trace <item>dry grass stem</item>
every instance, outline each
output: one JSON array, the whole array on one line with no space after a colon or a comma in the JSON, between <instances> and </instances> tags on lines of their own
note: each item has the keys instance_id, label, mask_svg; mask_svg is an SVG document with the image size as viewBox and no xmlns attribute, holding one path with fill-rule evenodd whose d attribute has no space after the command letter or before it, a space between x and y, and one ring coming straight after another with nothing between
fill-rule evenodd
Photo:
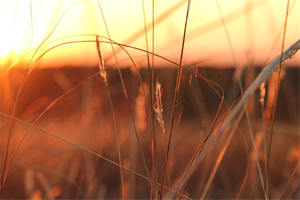
<instances>
[{"instance_id":1,"label":"dry grass stem","mask_svg":"<svg viewBox=\"0 0 300 200\"><path fill-rule=\"evenodd\" d=\"M160 125L162 129L162 132L165 133L165 128L163 116L163 106L161 94L161 84L158 82L156 82L155 98L156 102L154 110L156 114L156 118Z\"/></svg>"}]
</instances>

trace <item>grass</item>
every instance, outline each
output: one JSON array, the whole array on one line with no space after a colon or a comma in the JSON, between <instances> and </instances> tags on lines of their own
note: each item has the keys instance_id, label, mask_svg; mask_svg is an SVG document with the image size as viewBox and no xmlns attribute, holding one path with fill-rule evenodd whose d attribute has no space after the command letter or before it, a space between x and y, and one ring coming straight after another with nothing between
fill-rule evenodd
<instances>
[{"instance_id":1,"label":"grass","mask_svg":"<svg viewBox=\"0 0 300 200\"><path fill-rule=\"evenodd\" d=\"M189 23L189 15L193 5L193 1L180 2L156 18L156 1L152 0L151 10L152 16L151 23L147 23L144 0L142 4L144 27L124 44L114 41L110 34L109 28L101 2L97 1L98 8L105 26L107 37L95 34L72 35L52 41L48 41L70 8L82 2L75 2L63 13L51 31L37 47L31 50L32 56L24 68L16 68L11 65L1 70L0 85L3 94L0 100L1 130L1 185L0 194L1 198L58 199L74 198L111 199L147 199L242 198L299 198L299 184L296 180L299 175L299 85L299 78L295 74L299 69L287 68L285 73L282 63L296 54L300 47L300 39L287 48L285 44L287 26L293 3L287 2L286 10L281 42L281 53L262 69L254 66L244 67L240 74L228 26L229 22L245 15L256 7L251 7L243 12L238 9L225 18L220 2L215 0L221 24L211 22L204 31L211 31L220 25L224 30L230 53L235 67L227 69L199 67L195 64L188 66L184 64L185 44L189 37L188 29L194 25ZM39 69L38 64L48 53L59 47L82 43L94 45L99 61L98 67ZM160 55L155 48L155 28L182 6L186 6L186 10L179 62L170 59ZM105 57L101 49L104 45L110 45L115 68L106 65ZM140 69L132 52L144 53L148 65ZM124 51L131 63L128 68L122 69L117 55ZM140 37L145 37L145 50L129 44ZM158 59L169 63L170 67L160 68ZM266 105L268 101L272 102L270 110ZM272 83L275 95L271 95ZM32 21L32 4L30 0L31 16ZM151 44L148 35L151 30ZM60 73L59 82L56 73ZM79 36L86 38L77 40ZM286 99L287 94L292 96Z\"/></svg>"}]
</instances>

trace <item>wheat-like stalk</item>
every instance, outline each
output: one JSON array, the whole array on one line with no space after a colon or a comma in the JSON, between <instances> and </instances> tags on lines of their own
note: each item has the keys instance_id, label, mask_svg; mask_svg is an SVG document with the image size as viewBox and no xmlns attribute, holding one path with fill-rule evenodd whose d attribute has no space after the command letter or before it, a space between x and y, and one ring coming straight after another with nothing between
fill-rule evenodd
<instances>
[{"instance_id":1,"label":"wheat-like stalk","mask_svg":"<svg viewBox=\"0 0 300 200\"><path fill-rule=\"evenodd\" d=\"M161 84L158 82L156 82L155 97L155 106L154 110L156 114L156 118L160 125L162 129L163 133L165 133L165 128L163 116L163 107L161 95Z\"/></svg>"},{"instance_id":2,"label":"wheat-like stalk","mask_svg":"<svg viewBox=\"0 0 300 200\"><path fill-rule=\"evenodd\" d=\"M100 75L103 79L105 85L107 86L108 84L107 78L107 74L104 66L104 62L103 58L102 53L100 50L100 45L99 38L100 37L96 36L96 42L97 48L99 51L98 50L99 61L100 59L99 66L99 73Z\"/></svg>"}]
</instances>

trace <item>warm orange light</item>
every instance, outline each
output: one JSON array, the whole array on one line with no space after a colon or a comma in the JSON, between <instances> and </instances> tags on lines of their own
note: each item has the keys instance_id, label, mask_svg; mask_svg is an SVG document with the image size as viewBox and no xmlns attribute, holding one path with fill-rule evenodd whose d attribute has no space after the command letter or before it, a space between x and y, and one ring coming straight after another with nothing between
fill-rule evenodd
<instances>
[{"instance_id":1,"label":"warm orange light","mask_svg":"<svg viewBox=\"0 0 300 200\"><path fill-rule=\"evenodd\" d=\"M146 49L142 0L132 0L128 1L120 0L84 0L73 1L69 0L3 0L0 4L0 63L2 67L7 65L9 59L11 64L22 59L30 59L35 51L39 47L34 59L38 58L43 52L59 43L70 41L90 40L92 42L71 44L67 44L52 50L42 58L41 64L49 66L62 65L94 65L97 61L96 46L92 41L96 39L92 35L98 34L108 37L99 7L100 3L112 39L117 42L134 46L139 48ZM283 26L287 1L253 0L219 0L221 12L217 9L217 3L213 0L192 1L188 23L184 57L184 64L199 62L206 65L234 65L228 42L220 16L224 18L238 66L250 63L261 64L266 60L268 53L273 48L270 58L279 53L282 39ZM161 0L155 2L155 31L154 38L155 52L176 62L179 60L186 11L187 1L183 0L177 0L171 1ZM300 31L300 2L296 0L291 0L286 39L286 46L298 39ZM152 0L145 0L145 14L148 31L149 51L152 45ZM145 53L134 50L128 51L140 65L146 64ZM109 44L102 44L104 58L109 58L113 54ZM123 65L130 63L123 60L129 60L128 55L121 50L118 59ZM156 65L169 65L169 63L156 59ZM115 64L114 59L108 59L106 65ZM299 56L292 60L299 61Z\"/></svg>"}]
</instances>

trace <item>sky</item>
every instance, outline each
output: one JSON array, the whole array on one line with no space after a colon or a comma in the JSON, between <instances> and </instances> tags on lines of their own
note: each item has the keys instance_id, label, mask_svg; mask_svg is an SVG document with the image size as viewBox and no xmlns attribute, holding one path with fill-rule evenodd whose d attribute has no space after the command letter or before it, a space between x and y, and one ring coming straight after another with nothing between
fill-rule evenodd
<instances>
[{"instance_id":1,"label":"sky","mask_svg":"<svg viewBox=\"0 0 300 200\"><path fill-rule=\"evenodd\" d=\"M300 11L300 0L244 0L191 0L190 8L187 17L188 0L154 0L154 33L152 28L153 8L152 10L153 0L147 0L50 0L0 0L0 9L0 67L9 68L25 63L35 64L44 67L73 66L96 66L99 60L95 41L98 34L99 36L101 53L104 58L105 65L111 67L132 65L132 60L139 67L145 67L147 63L147 55L144 51L122 46L125 50L114 44L113 49L106 39L110 37L115 43L132 46L140 49L152 51L165 59L154 57L154 66L167 66L174 65L170 61L179 63L181 52L185 23L187 19L183 59L183 65L216 66L241 66L264 65L281 52L287 6L289 2L288 17L284 47L287 47L300 38ZM300 56L298 55L286 64L299 65ZM147 34L145 32L145 21ZM114 59L114 51L116 55Z\"/></svg>"}]
</instances>

